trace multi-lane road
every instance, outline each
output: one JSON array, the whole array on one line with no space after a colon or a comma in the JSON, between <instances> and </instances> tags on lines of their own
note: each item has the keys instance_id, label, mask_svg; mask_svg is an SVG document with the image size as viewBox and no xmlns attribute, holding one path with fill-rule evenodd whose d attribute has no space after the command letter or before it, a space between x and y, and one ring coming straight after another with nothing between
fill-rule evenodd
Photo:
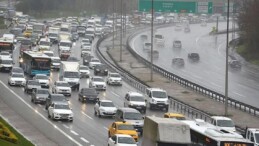
<instances>
[{"instance_id":1,"label":"multi-lane road","mask_svg":"<svg viewBox=\"0 0 259 146\"><path fill-rule=\"evenodd\" d=\"M218 35L209 35L209 33L216 24L214 23L208 23L206 27L202 26L199 24L194 24L190 25L191 31L190 33L186 33L182 30L180 31L176 31L174 26L155 30L155 33L164 35L165 39L165 43L164 47L155 46L154 49L159 50L159 58L154 60L154 64L155 64L173 73L191 81L218 92L224 94L225 88L225 78L226 34ZM241 70L237 70L229 69L229 96L237 100L248 104L257 107L259 106L259 73L257 69L253 68L243 65ZM143 41L139 35L146 34L149 36L147 41L151 42L150 41L150 32L143 32L132 39L130 43L134 50L143 57L150 60L147 53L143 48ZM177 67L172 65L172 59L175 57L180 57L184 59L185 63L184 67ZM191 62L188 58L188 54L193 52L199 53L200 57L200 61L195 63ZM180 40L182 43L182 48L173 48L173 40ZM219 30L226 30L226 22L219 22ZM230 41L232 35L230 33ZM230 28L232 25L230 22Z\"/></svg>"},{"instance_id":2,"label":"multi-lane road","mask_svg":"<svg viewBox=\"0 0 259 146\"><path fill-rule=\"evenodd\" d=\"M9 104L12 107L19 111L18 113L23 117L30 123L36 127L49 138L60 145L68 146L73 145L81 145L88 146L92 145L99 146L106 146L108 139L108 126L115 120L111 118L99 118L94 115L94 104L88 103L81 104L78 100L78 92L75 90L69 100L72 110L74 114L74 122L53 121L47 118L47 112L45 109L44 105L36 104L31 103L31 99L29 94L25 93L22 87L10 87L7 83L9 73L0 73L0 92L4 97L5 102ZM130 86L124 82L122 87L118 86L107 86L107 90L99 94L99 99L107 99L112 100L117 107L123 107L123 103L126 92L131 91L135 91L137 90ZM71 55L80 58L81 49L80 46L80 40L73 45ZM15 66L18 66L19 46L18 44L14 51L13 55L15 62ZM158 111L150 111L148 109L146 115L154 115L162 117L164 112ZM58 79L58 72L52 71L50 76L51 86L54 81ZM80 79L80 88L84 87L88 87L89 79ZM58 54L57 48L58 49L57 45L53 45L51 49L53 50L56 57ZM93 43L93 48L96 46L97 38ZM66 140L62 139L65 135ZM59 135L63 133L63 137ZM91 52L94 54L94 51Z\"/></svg>"}]
</instances>

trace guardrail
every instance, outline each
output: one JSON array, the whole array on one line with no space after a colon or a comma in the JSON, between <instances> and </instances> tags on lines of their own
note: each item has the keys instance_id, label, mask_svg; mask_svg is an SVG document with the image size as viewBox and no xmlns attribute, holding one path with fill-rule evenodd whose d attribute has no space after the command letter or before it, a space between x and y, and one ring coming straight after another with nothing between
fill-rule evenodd
<instances>
[{"instance_id":1,"label":"guardrail","mask_svg":"<svg viewBox=\"0 0 259 146\"><path fill-rule=\"evenodd\" d=\"M128 71L121 68L109 53L107 53L114 63L115 64L110 63L101 52L99 48L100 47L100 43L110 36L111 35L107 35L97 41L96 50L95 50L97 55L100 60L108 66L111 71L114 71L120 74L123 78L123 80L132 86L144 93L146 88L149 87L148 85L131 74ZM215 92L208 89L204 89L203 87L182 78L164 70L161 68L156 66L152 66L154 70L160 73L163 72L163 76L164 76L178 83L183 86L191 88L204 95L208 95L213 98L217 100L217 101L224 102L224 97ZM175 110L184 114L190 118L194 119L197 118L202 119L210 123L212 114L198 109L180 101L175 98L171 96L169 96L170 102L170 107ZM129 45L129 41L132 36L128 39L127 44L127 46L130 51L133 55L136 55L138 59L151 68L151 64L146 60L140 56L135 52L133 50ZM245 127L242 127L236 126L236 128L240 133L244 133L245 131ZM230 105L234 105L237 107L239 101L235 101L235 104L232 104L232 100L228 100ZM244 109L246 108L242 108L240 109Z\"/></svg>"}]
</instances>

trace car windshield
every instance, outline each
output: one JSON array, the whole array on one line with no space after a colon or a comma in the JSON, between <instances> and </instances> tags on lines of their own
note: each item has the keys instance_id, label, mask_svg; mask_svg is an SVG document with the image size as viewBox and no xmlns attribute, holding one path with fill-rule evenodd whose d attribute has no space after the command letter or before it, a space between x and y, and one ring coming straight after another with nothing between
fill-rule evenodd
<instances>
[{"instance_id":1,"label":"car windshield","mask_svg":"<svg viewBox=\"0 0 259 146\"><path fill-rule=\"evenodd\" d=\"M155 38L159 39L163 39L163 36L161 35L155 35Z\"/></svg>"},{"instance_id":2,"label":"car windshield","mask_svg":"<svg viewBox=\"0 0 259 146\"><path fill-rule=\"evenodd\" d=\"M122 125L118 125L118 130L135 130L133 125L132 125L120 124Z\"/></svg>"},{"instance_id":3,"label":"car windshield","mask_svg":"<svg viewBox=\"0 0 259 146\"><path fill-rule=\"evenodd\" d=\"M50 46L50 42L46 41L41 41L40 40L39 45Z\"/></svg>"},{"instance_id":4,"label":"car windshield","mask_svg":"<svg viewBox=\"0 0 259 146\"><path fill-rule=\"evenodd\" d=\"M35 77L37 78L35 79L46 79L47 81L48 77L46 76L40 75Z\"/></svg>"},{"instance_id":5,"label":"car windshield","mask_svg":"<svg viewBox=\"0 0 259 146\"><path fill-rule=\"evenodd\" d=\"M56 104L55 107L55 109L70 109L69 106L70 105L64 104Z\"/></svg>"},{"instance_id":6,"label":"car windshield","mask_svg":"<svg viewBox=\"0 0 259 146\"><path fill-rule=\"evenodd\" d=\"M83 43L89 43L91 42L87 39L83 39L82 42Z\"/></svg>"},{"instance_id":7,"label":"car windshield","mask_svg":"<svg viewBox=\"0 0 259 146\"><path fill-rule=\"evenodd\" d=\"M67 78L80 78L80 76L78 72L64 72L64 77Z\"/></svg>"},{"instance_id":8,"label":"car windshield","mask_svg":"<svg viewBox=\"0 0 259 146\"><path fill-rule=\"evenodd\" d=\"M55 63L60 63L62 61L59 59L52 59L52 62Z\"/></svg>"},{"instance_id":9,"label":"car windshield","mask_svg":"<svg viewBox=\"0 0 259 146\"><path fill-rule=\"evenodd\" d=\"M85 31L87 29L83 26L79 26L78 25L77 30L81 30Z\"/></svg>"},{"instance_id":10,"label":"car windshield","mask_svg":"<svg viewBox=\"0 0 259 146\"><path fill-rule=\"evenodd\" d=\"M121 76L118 74L110 74L110 77L120 78Z\"/></svg>"},{"instance_id":11,"label":"car windshield","mask_svg":"<svg viewBox=\"0 0 259 146\"><path fill-rule=\"evenodd\" d=\"M72 43L66 42L62 42L61 41L60 46L69 47L73 46L70 44Z\"/></svg>"},{"instance_id":12,"label":"car windshield","mask_svg":"<svg viewBox=\"0 0 259 146\"><path fill-rule=\"evenodd\" d=\"M53 96L52 94L52 100L55 101L66 101L65 97L62 95L55 95Z\"/></svg>"},{"instance_id":13,"label":"car windshield","mask_svg":"<svg viewBox=\"0 0 259 146\"><path fill-rule=\"evenodd\" d=\"M80 67L80 70L88 70L90 69L86 66L82 67Z\"/></svg>"},{"instance_id":14,"label":"car windshield","mask_svg":"<svg viewBox=\"0 0 259 146\"><path fill-rule=\"evenodd\" d=\"M1 52L0 55L10 56L8 55L11 55L7 52Z\"/></svg>"},{"instance_id":15,"label":"car windshield","mask_svg":"<svg viewBox=\"0 0 259 146\"><path fill-rule=\"evenodd\" d=\"M136 144L136 143L133 138L129 137L118 137L118 143L125 144Z\"/></svg>"},{"instance_id":16,"label":"car windshield","mask_svg":"<svg viewBox=\"0 0 259 146\"><path fill-rule=\"evenodd\" d=\"M217 122L217 126L224 127L234 127L234 123L230 120L218 120Z\"/></svg>"},{"instance_id":17,"label":"car windshield","mask_svg":"<svg viewBox=\"0 0 259 146\"><path fill-rule=\"evenodd\" d=\"M93 81L100 82L104 82L104 79L102 78L93 78Z\"/></svg>"},{"instance_id":18,"label":"car windshield","mask_svg":"<svg viewBox=\"0 0 259 146\"><path fill-rule=\"evenodd\" d=\"M127 112L126 111L125 116L124 118L130 120L141 120L142 119L142 115L139 113L131 112Z\"/></svg>"},{"instance_id":19,"label":"car windshield","mask_svg":"<svg viewBox=\"0 0 259 146\"><path fill-rule=\"evenodd\" d=\"M81 91L81 93L94 94L96 94L96 90L95 89L87 88L82 88Z\"/></svg>"},{"instance_id":20,"label":"car windshield","mask_svg":"<svg viewBox=\"0 0 259 146\"><path fill-rule=\"evenodd\" d=\"M175 41L176 44L180 44L182 42L180 41Z\"/></svg>"},{"instance_id":21,"label":"car windshield","mask_svg":"<svg viewBox=\"0 0 259 146\"><path fill-rule=\"evenodd\" d=\"M48 90L37 90L37 93L40 94L49 94Z\"/></svg>"},{"instance_id":22,"label":"car windshield","mask_svg":"<svg viewBox=\"0 0 259 146\"><path fill-rule=\"evenodd\" d=\"M140 96L132 96L130 97L131 101L137 101L144 102L145 101L144 97Z\"/></svg>"},{"instance_id":23,"label":"car windshield","mask_svg":"<svg viewBox=\"0 0 259 146\"><path fill-rule=\"evenodd\" d=\"M23 73L23 70L20 68L13 68L12 71L13 72L19 73Z\"/></svg>"},{"instance_id":24,"label":"car windshield","mask_svg":"<svg viewBox=\"0 0 259 146\"><path fill-rule=\"evenodd\" d=\"M70 85L68 83L64 82L59 82L55 85L63 87L70 87Z\"/></svg>"},{"instance_id":25,"label":"car windshield","mask_svg":"<svg viewBox=\"0 0 259 146\"><path fill-rule=\"evenodd\" d=\"M167 98L166 92L160 91L152 91L153 97L158 98Z\"/></svg>"},{"instance_id":26,"label":"car windshield","mask_svg":"<svg viewBox=\"0 0 259 146\"><path fill-rule=\"evenodd\" d=\"M259 133L255 133L255 142L258 143L259 143Z\"/></svg>"},{"instance_id":27,"label":"car windshield","mask_svg":"<svg viewBox=\"0 0 259 146\"><path fill-rule=\"evenodd\" d=\"M113 103L111 102L101 102L100 105L104 107L115 107Z\"/></svg>"},{"instance_id":28,"label":"car windshield","mask_svg":"<svg viewBox=\"0 0 259 146\"><path fill-rule=\"evenodd\" d=\"M91 62L101 62L97 59L92 59Z\"/></svg>"},{"instance_id":29,"label":"car windshield","mask_svg":"<svg viewBox=\"0 0 259 146\"><path fill-rule=\"evenodd\" d=\"M49 37L58 37L58 34L53 33L49 33Z\"/></svg>"},{"instance_id":30,"label":"car windshield","mask_svg":"<svg viewBox=\"0 0 259 146\"><path fill-rule=\"evenodd\" d=\"M198 57L200 56L196 53L192 53L191 56L194 57Z\"/></svg>"},{"instance_id":31,"label":"car windshield","mask_svg":"<svg viewBox=\"0 0 259 146\"><path fill-rule=\"evenodd\" d=\"M28 81L29 86L30 85L41 86L39 82L35 81Z\"/></svg>"},{"instance_id":32,"label":"car windshield","mask_svg":"<svg viewBox=\"0 0 259 146\"><path fill-rule=\"evenodd\" d=\"M1 63L4 64L12 64L14 62L11 60L1 60Z\"/></svg>"},{"instance_id":33,"label":"car windshield","mask_svg":"<svg viewBox=\"0 0 259 146\"><path fill-rule=\"evenodd\" d=\"M12 74L12 77L15 78L24 78L24 75L22 74Z\"/></svg>"},{"instance_id":34,"label":"car windshield","mask_svg":"<svg viewBox=\"0 0 259 146\"><path fill-rule=\"evenodd\" d=\"M150 47L151 45L151 43L145 43L146 48L147 47Z\"/></svg>"}]
</instances>

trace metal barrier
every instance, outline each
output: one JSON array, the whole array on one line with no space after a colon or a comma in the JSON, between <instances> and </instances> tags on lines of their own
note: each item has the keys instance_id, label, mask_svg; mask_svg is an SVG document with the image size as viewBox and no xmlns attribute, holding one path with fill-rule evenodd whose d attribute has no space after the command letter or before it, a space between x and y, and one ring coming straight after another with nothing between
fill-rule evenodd
<instances>
[{"instance_id":1,"label":"metal barrier","mask_svg":"<svg viewBox=\"0 0 259 146\"><path fill-rule=\"evenodd\" d=\"M120 67L117 63L109 53L107 53L114 63L115 64L110 63L101 52L99 47L100 47L101 42L103 41L111 35L107 35L102 38L98 40L95 51L99 59L108 66L111 71L114 71L122 75L123 80L132 86L144 93L146 88L150 87L145 83L134 76L127 71ZM173 74L157 66L153 66L153 69L173 81L178 83L183 86L190 88L198 92L208 96L221 102L224 102L224 96L222 95L207 89L197 84L191 82ZM184 114L193 119L197 118L202 119L208 122L210 122L213 115L204 111L202 111L196 108L182 102L171 96L169 96L170 102L170 107L175 110L179 112ZM127 41L127 46L130 52L134 55L147 66L151 67L151 64L146 60L140 56L135 52L133 50L129 45ZM241 107L240 102L235 101L235 104L231 103L235 100L229 100L229 105L231 105L235 107ZM236 126L237 130L241 133L244 133L246 127L242 127ZM245 110L247 108L240 108ZM130 39L129 37L128 42Z\"/></svg>"}]
</instances>

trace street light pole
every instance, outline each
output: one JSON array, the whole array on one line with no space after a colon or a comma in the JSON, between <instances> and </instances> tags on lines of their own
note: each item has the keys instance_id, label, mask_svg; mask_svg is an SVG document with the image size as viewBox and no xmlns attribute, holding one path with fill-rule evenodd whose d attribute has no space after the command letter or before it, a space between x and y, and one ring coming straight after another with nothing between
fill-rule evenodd
<instances>
[{"instance_id":1,"label":"street light pole","mask_svg":"<svg viewBox=\"0 0 259 146\"><path fill-rule=\"evenodd\" d=\"M226 46L226 60L225 64L226 62L225 77L225 116L228 116L228 62L229 46L229 7L230 3L229 1L231 0L228 0L227 3L227 31Z\"/></svg>"},{"instance_id":2,"label":"street light pole","mask_svg":"<svg viewBox=\"0 0 259 146\"><path fill-rule=\"evenodd\" d=\"M114 50L114 43L115 39L114 41L115 37L114 35L116 34L114 34L115 28L114 30L115 24L115 15L114 17L115 13L115 9L114 2L116 0L113 0L113 25L112 23L113 31L113 41L112 46Z\"/></svg>"},{"instance_id":3,"label":"street light pole","mask_svg":"<svg viewBox=\"0 0 259 146\"><path fill-rule=\"evenodd\" d=\"M150 80L152 83L153 79L153 27L154 13L154 0L152 0L151 3L151 55L150 53L151 59L151 71Z\"/></svg>"},{"instance_id":4,"label":"street light pole","mask_svg":"<svg viewBox=\"0 0 259 146\"><path fill-rule=\"evenodd\" d=\"M123 7L122 1L124 0L121 0L121 8L120 6L121 10L121 18L120 22L121 20L120 25L121 23L120 28L120 63L122 60L122 36L123 38L122 33L123 33L122 30L122 24L123 26L122 21L122 14L123 16L122 9L122 5Z\"/></svg>"}]
</instances>

